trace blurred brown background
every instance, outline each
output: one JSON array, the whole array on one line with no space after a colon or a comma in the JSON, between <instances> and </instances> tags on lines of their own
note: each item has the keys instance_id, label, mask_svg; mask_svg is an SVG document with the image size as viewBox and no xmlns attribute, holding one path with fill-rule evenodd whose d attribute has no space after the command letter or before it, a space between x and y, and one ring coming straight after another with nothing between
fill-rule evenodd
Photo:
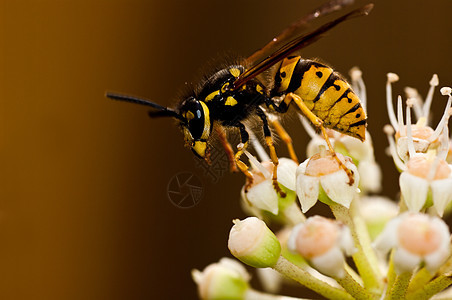
<instances>
[{"instance_id":1,"label":"blurred brown background","mask_svg":"<svg viewBox=\"0 0 452 300\"><path fill-rule=\"evenodd\" d=\"M211 58L230 52L245 56L262 46L287 25L318 5L320 1L309 0L283 1L180 1L98 0L92 1L0 0L0 299L196 299L196 288L189 275L192 268L202 268L228 254L227 238L232 218L243 218L238 199L239 191L244 179L241 174L224 174L216 184L197 164L191 152L183 148L182 135L169 119L150 120L147 115L147 108L106 100L103 95L107 89L145 96L165 105L172 105L179 89ZM395 199L398 186L397 175L391 161L383 152L387 144L381 127L388 122L384 101L386 73L392 70L401 76L394 93L400 93L405 85L417 87L425 96L432 73L439 74L440 86L452 85L452 29L451 0L377 1L375 9L367 18L356 19L340 26L325 38L303 51L304 57L319 57L344 74L357 64L363 71L368 91L369 128L376 142L377 158L384 170L384 194ZM202 181L204 196L198 205L189 209L179 209L167 199L167 184L180 171L194 172ZM296 141L297 152L303 153L308 138L298 122L290 121L287 126ZM437 121L446 101L437 93L434 102ZM284 156L284 146L278 151Z\"/></svg>"}]
</instances>

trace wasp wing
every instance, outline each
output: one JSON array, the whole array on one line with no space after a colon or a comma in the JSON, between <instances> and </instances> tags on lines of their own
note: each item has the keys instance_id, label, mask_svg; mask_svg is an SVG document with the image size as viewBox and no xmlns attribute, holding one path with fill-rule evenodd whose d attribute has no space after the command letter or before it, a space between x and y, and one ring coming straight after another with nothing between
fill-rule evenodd
<instances>
[{"instance_id":1,"label":"wasp wing","mask_svg":"<svg viewBox=\"0 0 452 300\"><path fill-rule=\"evenodd\" d=\"M249 57L246 60L249 65L252 65L259 61L269 54L271 51L276 49L282 46L284 42L285 42L297 32L304 30L309 27L310 23L321 16L325 16L334 12L342 9L345 7L354 3L354 0L330 0L301 18L291 24L286 28L277 36L273 38L270 42L260 49L255 52Z\"/></svg>"},{"instance_id":2,"label":"wasp wing","mask_svg":"<svg viewBox=\"0 0 452 300\"><path fill-rule=\"evenodd\" d=\"M250 80L254 78L288 56L294 52L303 48L311 44L321 38L323 34L339 24L345 21L355 17L366 15L370 12L373 7L373 4L369 4L360 8L356 9L332 21L327 23L315 30L309 33L296 38L284 45L278 50L249 69L240 75L233 83L233 88L236 89L240 87Z\"/></svg>"}]
</instances>

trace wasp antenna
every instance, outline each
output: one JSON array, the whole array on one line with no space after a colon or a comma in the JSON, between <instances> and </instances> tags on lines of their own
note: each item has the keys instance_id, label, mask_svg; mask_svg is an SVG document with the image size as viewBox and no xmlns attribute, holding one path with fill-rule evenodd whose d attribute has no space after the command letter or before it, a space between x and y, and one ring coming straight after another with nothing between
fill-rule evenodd
<instances>
[{"instance_id":1,"label":"wasp antenna","mask_svg":"<svg viewBox=\"0 0 452 300\"><path fill-rule=\"evenodd\" d=\"M166 117L173 117L185 122L185 119L178 113L175 110L168 108L166 110L160 111L149 111L148 113L149 117L153 118Z\"/></svg>"},{"instance_id":2,"label":"wasp antenna","mask_svg":"<svg viewBox=\"0 0 452 300\"><path fill-rule=\"evenodd\" d=\"M149 100L133 96L114 93L110 92L106 92L105 95L108 98L115 100L128 102L147 106L151 106L153 108L158 110L154 112L152 111L148 114L152 117L172 117L176 118L180 120L184 120L182 116L176 111L170 108L162 106Z\"/></svg>"},{"instance_id":3,"label":"wasp antenna","mask_svg":"<svg viewBox=\"0 0 452 300\"><path fill-rule=\"evenodd\" d=\"M134 96L120 94L108 92L104 95L108 98L115 100L129 102L138 104L143 105L150 106L158 110L166 110L167 108L160 105L149 100L143 98L139 98Z\"/></svg>"}]
</instances>

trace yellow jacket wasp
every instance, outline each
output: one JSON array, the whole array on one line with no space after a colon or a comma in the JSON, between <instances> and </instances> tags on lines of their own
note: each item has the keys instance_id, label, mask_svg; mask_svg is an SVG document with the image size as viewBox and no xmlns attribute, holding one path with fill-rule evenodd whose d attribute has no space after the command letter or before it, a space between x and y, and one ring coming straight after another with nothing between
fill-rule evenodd
<instances>
[{"instance_id":1,"label":"yellow jacket wasp","mask_svg":"<svg viewBox=\"0 0 452 300\"><path fill-rule=\"evenodd\" d=\"M358 16L367 15L374 6L370 4L354 10L328 23L309 33L295 38L281 46L282 42L287 40L294 31L304 27L312 20L320 16L328 14L349 4L351 0L331 0L290 26L268 44L256 52L242 63L228 66L213 73L190 95L183 99L176 109L164 107L145 99L107 92L106 96L113 99L150 106L154 109L149 113L151 117L175 117L180 123L186 143L190 146L195 155L200 158L209 159L209 139L214 128L218 132L224 147L233 166L237 166L247 177L250 183L253 179L247 165L239 159L248 145L249 135L242 121L252 116L258 116L262 121L262 128L274 167L273 176L273 185L280 194L284 195L277 182L277 171L278 159L273 143L269 121L288 145L292 158L296 160L290 138L276 119L269 119L267 114L286 113L292 101L304 115L322 132L330 150L334 153L325 128L329 128L362 140L365 140L366 116L359 99L346 81L329 67L313 60L305 59L292 54L318 40L322 34L344 21ZM234 154L223 129L235 128L239 130L241 139L238 151ZM277 67L270 81L257 76L273 67ZM352 184L353 178L350 172L336 156L337 161L347 173ZM278 49L266 57L266 53L274 48Z\"/></svg>"}]
</instances>

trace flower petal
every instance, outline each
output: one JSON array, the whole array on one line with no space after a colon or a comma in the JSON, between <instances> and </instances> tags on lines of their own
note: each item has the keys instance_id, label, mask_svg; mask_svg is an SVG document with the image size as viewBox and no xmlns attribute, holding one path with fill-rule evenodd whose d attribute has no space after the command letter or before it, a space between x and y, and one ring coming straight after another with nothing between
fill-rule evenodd
<instances>
[{"instance_id":1,"label":"flower petal","mask_svg":"<svg viewBox=\"0 0 452 300\"><path fill-rule=\"evenodd\" d=\"M345 253L348 256L350 256L357 252L357 248L354 246L354 242L349 228L348 226L343 226L341 230L339 244L341 248Z\"/></svg>"},{"instance_id":2,"label":"flower petal","mask_svg":"<svg viewBox=\"0 0 452 300\"><path fill-rule=\"evenodd\" d=\"M358 165L358 169L360 176L360 181L359 185L363 190L371 192L379 192L381 189L381 181L382 179L381 170L378 164L373 160L361 160Z\"/></svg>"},{"instance_id":3,"label":"flower petal","mask_svg":"<svg viewBox=\"0 0 452 300\"><path fill-rule=\"evenodd\" d=\"M436 180L432 181L430 184L434 206L439 215L442 217L444 210L450 201L452 201L452 178L446 178L448 179Z\"/></svg>"},{"instance_id":4,"label":"flower petal","mask_svg":"<svg viewBox=\"0 0 452 300\"><path fill-rule=\"evenodd\" d=\"M296 186L296 190L302 209L302 213L306 213L317 201L319 193L319 179L316 177L308 176L303 174L299 174L297 169ZM300 165L299 169L302 166Z\"/></svg>"},{"instance_id":5,"label":"flower petal","mask_svg":"<svg viewBox=\"0 0 452 300\"><path fill-rule=\"evenodd\" d=\"M268 211L276 215L278 214L278 196L274 188L271 180L266 180L250 188L246 196L248 200L253 206L258 208L264 210Z\"/></svg>"},{"instance_id":6,"label":"flower petal","mask_svg":"<svg viewBox=\"0 0 452 300\"><path fill-rule=\"evenodd\" d=\"M441 236L441 244L437 250L433 253L424 257L424 260L426 264L426 268L433 273L439 268L450 255L450 239L451 239L449 227L447 225L443 220L437 217L431 217L431 225L436 228L439 232Z\"/></svg>"},{"instance_id":7,"label":"flower petal","mask_svg":"<svg viewBox=\"0 0 452 300\"><path fill-rule=\"evenodd\" d=\"M344 264L345 260L342 252L338 246L335 246L329 250L329 251L322 255L314 257L310 260L312 264L317 270L326 275L337 278L341 278L345 275L344 268Z\"/></svg>"},{"instance_id":8,"label":"flower petal","mask_svg":"<svg viewBox=\"0 0 452 300\"><path fill-rule=\"evenodd\" d=\"M398 239L397 234L399 225L406 216L406 214L399 215L400 216L389 221L382 232L375 240L372 246L379 251L385 254L394 247L398 244Z\"/></svg>"},{"instance_id":9,"label":"flower petal","mask_svg":"<svg viewBox=\"0 0 452 300\"><path fill-rule=\"evenodd\" d=\"M342 170L320 177L320 183L323 189L327 195L331 200L344 206L349 208L350 204L354 197L357 191L357 186L359 182L359 175L356 166L350 163L346 163L346 167L353 171L355 180L353 185L348 185L349 179L345 171Z\"/></svg>"},{"instance_id":10,"label":"flower petal","mask_svg":"<svg viewBox=\"0 0 452 300\"><path fill-rule=\"evenodd\" d=\"M393 259L395 268L397 273L399 274L403 272L409 271L410 272L414 270L421 262L422 261L422 257L412 254L404 249L400 247L395 251Z\"/></svg>"},{"instance_id":11,"label":"flower petal","mask_svg":"<svg viewBox=\"0 0 452 300\"><path fill-rule=\"evenodd\" d=\"M287 188L291 190L295 191L296 187L296 172L298 165L293 160L286 158L280 158L279 161L279 165L277 170L278 178L278 182L280 183Z\"/></svg>"},{"instance_id":12,"label":"flower petal","mask_svg":"<svg viewBox=\"0 0 452 300\"><path fill-rule=\"evenodd\" d=\"M296 251L296 241L298 234L299 231L304 227L304 223L299 223L292 228L289 238L287 241L287 246L289 250L295 253Z\"/></svg>"},{"instance_id":13,"label":"flower petal","mask_svg":"<svg viewBox=\"0 0 452 300\"><path fill-rule=\"evenodd\" d=\"M407 172L402 172L399 179L400 186L402 195L405 202L410 211L419 212L425 203L426 202L429 185L425 179L415 176Z\"/></svg>"},{"instance_id":14,"label":"flower petal","mask_svg":"<svg viewBox=\"0 0 452 300\"><path fill-rule=\"evenodd\" d=\"M429 255L426 255L424 258L426 268L432 273L435 273L447 259L450 255L450 249L451 248L447 247L445 248L441 248Z\"/></svg>"}]
</instances>

